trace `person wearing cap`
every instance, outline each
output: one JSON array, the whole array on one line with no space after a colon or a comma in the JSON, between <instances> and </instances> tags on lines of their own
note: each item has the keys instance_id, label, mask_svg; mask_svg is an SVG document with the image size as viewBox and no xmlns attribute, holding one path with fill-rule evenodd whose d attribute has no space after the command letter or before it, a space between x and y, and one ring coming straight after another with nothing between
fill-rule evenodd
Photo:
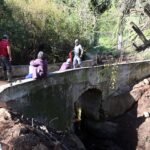
<instances>
[{"instance_id":1,"label":"person wearing cap","mask_svg":"<svg viewBox=\"0 0 150 150\"><path fill-rule=\"evenodd\" d=\"M73 49L74 54L73 63L73 68L76 68L77 66L81 67L81 60L83 53L83 49L81 45L80 43L79 45L79 41L77 38L75 41L74 51Z\"/></svg>"},{"instance_id":2,"label":"person wearing cap","mask_svg":"<svg viewBox=\"0 0 150 150\"><path fill-rule=\"evenodd\" d=\"M60 68L59 71L64 71L71 68L71 59L69 57L66 61L66 62L63 63Z\"/></svg>"},{"instance_id":3,"label":"person wearing cap","mask_svg":"<svg viewBox=\"0 0 150 150\"><path fill-rule=\"evenodd\" d=\"M10 82L12 79L12 72L11 65L12 57L11 52L9 39L8 35L4 34L1 41L0 42L0 62L2 66L3 70L3 74L5 81L6 79Z\"/></svg>"},{"instance_id":4,"label":"person wearing cap","mask_svg":"<svg viewBox=\"0 0 150 150\"><path fill-rule=\"evenodd\" d=\"M48 64L47 61L44 56L44 52L42 51L40 51L37 55L37 59L30 61L29 72L29 74L24 78L42 79L41 78L47 77Z\"/></svg>"}]
</instances>

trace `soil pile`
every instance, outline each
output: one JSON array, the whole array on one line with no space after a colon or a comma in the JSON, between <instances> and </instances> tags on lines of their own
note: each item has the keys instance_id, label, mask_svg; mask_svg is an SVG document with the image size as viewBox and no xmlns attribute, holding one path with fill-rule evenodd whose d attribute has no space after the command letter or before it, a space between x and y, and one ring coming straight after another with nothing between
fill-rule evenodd
<instances>
[{"instance_id":1,"label":"soil pile","mask_svg":"<svg viewBox=\"0 0 150 150\"><path fill-rule=\"evenodd\" d=\"M150 110L150 78L147 78L135 85L130 92L130 93L133 97L137 103L135 103L133 107L123 115L117 118L112 122L117 123L118 129L118 133L117 133L115 141L120 148L122 150L150 150L150 114L149 116Z\"/></svg>"},{"instance_id":2,"label":"soil pile","mask_svg":"<svg viewBox=\"0 0 150 150\"><path fill-rule=\"evenodd\" d=\"M82 137L81 138L86 147L87 150L150 150L150 97L150 78L147 78L137 84L133 86L132 90L130 92L131 96L135 99L135 103L130 110L120 116L103 121L101 123L99 126L99 130L95 131L92 130L88 128L84 132L84 136ZM120 100L124 100L123 96Z\"/></svg>"},{"instance_id":3,"label":"soil pile","mask_svg":"<svg viewBox=\"0 0 150 150\"><path fill-rule=\"evenodd\" d=\"M3 104L3 109L1 106L0 111L0 149L5 150L79 150L84 150L84 147L78 138L73 134L66 132L59 131L51 128L49 128L36 121L32 119L30 119L24 118L24 116L17 113L4 108L5 107Z\"/></svg>"}]
</instances>

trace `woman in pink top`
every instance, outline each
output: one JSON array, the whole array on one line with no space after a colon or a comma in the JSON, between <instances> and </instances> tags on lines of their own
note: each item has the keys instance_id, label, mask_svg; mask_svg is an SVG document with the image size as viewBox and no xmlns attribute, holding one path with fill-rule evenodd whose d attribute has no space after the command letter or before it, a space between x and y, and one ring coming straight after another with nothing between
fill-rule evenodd
<instances>
[{"instance_id":1,"label":"woman in pink top","mask_svg":"<svg viewBox=\"0 0 150 150\"><path fill-rule=\"evenodd\" d=\"M71 59L69 58L66 60L67 61L62 64L60 69L58 70L60 71L64 71L70 68L71 68Z\"/></svg>"},{"instance_id":2,"label":"woman in pink top","mask_svg":"<svg viewBox=\"0 0 150 150\"><path fill-rule=\"evenodd\" d=\"M26 78L30 78L37 79L47 77L47 71L48 65L47 60L44 59L44 53L41 51L40 51L37 56L37 59L31 61L30 64L30 75L27 75Z\"/></svg>"}]
</instances>

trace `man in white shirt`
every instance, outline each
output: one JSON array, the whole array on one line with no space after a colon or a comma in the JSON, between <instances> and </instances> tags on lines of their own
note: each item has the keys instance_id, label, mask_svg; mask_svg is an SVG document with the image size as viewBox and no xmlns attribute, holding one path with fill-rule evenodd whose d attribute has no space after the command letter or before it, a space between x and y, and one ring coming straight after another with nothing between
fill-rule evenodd
<instances>
[{"instance_id":1,"label":"man in white shirt","mask_svg":"<svg viewBox=\"0 0 150 150\"><path fill-rule=\"evenodd\" d=\"M81 58L83 54L83 49L81 45L80 43L79 45L79 41L77 38L75 41L75 46L73 51L74 53L73 64L73 68L77 68L75 67L80 66L81 68Z\"/></svg>"}]
</instances>

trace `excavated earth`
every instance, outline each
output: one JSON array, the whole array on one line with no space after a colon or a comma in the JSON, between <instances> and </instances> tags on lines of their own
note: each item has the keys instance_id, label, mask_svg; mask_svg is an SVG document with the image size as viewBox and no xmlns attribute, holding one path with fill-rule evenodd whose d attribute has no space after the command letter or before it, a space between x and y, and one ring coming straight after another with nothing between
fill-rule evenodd
<instances>
[{"instance_id":1,"label":"excavated earth","mask_svg":"<svg viewBox=\"0 0 150 150\"><path fill-rule=\"evenodd\" d=\"M81 135L81 139L85 145L87 150L150 150L150 97L150 78L147 78L135 85L133 87L130 93L135 100L136 101L134 105L126 112L122 115L111 119L102 121L101 125L101 129L99 131L95 131L91 130L88 127L87 129L83 131L85 136Z\"/></svg>"},{"instance_id":2,"label":"excavated earth","mask_svg":"<svg viewBox=\"0 0 150 150\"><path fill-rule=\"evenodd\" d=\"M119 129L117 140L118 145L122 148L120 149L129 150L150 150L150 113L150 78L147 78L135 85L131 91L130 92L130 93L137 102L132 108L131 110L130 110L124 115L123 116L116 119L115 122L117 122L120 130Z\"/></svg>"},{"instance_id":3,"label":"excavated earth","mask_svg":"<svg viewBox=\"0 0 150 150\"><path fill-rule=\"evenodd\" d=\"M16 112L12 111L6 108L8 107L3 103L1 103L0 106L0 150L79 150L83 150L85 149L83 145L77 137L77 136L72 133L67 132L69 131L64 132L53 129L49 127L47 127L37 121L32 119L26 118L22 115L21 115Z\"/></svg>"},{"instance_id":4,"label":"excavated earth","mask_svg":"<svg viewBox=\"0 0 150 150\"><path fill-rule=\"evenodd\" d=\"M147 78L142 81L134 86L133 87L132 91L130 92L131 94L137 102L130 111L127 112L125 116L122 117L119 121L120 121L120 125L122 129L119 139L120 139L120 143L122 143L123 148L127 150L135 150L133 149L142 150L150 150L150 115L149 117L150 109L150 78Z\"/></svg>"}]
</instances>

